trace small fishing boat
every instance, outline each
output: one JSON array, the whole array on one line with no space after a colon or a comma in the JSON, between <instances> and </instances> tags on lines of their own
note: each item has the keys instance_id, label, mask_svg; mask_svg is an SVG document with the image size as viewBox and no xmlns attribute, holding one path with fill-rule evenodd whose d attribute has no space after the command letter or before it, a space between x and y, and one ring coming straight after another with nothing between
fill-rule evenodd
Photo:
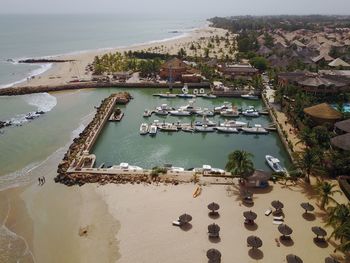
<instances>
[{"instance_id":1,"label":"small fishing boat","mask_svg":"<svg viewBox=\"0 0 350 263\"><path fill-rule=\"evenodd\" d=\"M231 127L219 126L217 128L216 126L216 130L219 132L226 133L237 133L239 132L237 128Z\"/></svg>"},{"instance_id":2,"label":"small fishing boat","mask_svg":"<svg viewBox=\"0 0 350 263\"><path fill-rule=\"evenodd\" d=\"M193 133L195 131L193 127L189 126L183 126L181 129L182 131L187 132Z\"/></svg>"},{"instance_id":3,"label":"small fishing boat","mask_svg":"<svg viewBox=\"0 0 350 263\"><path fill-rule=\"evenodd\" d=\"M169 92L167 92L164 94L165 93L159 94L157 95L161 98L175 98L178 96L175 94L173 94Z\"/></svg>"},{"instance_id":4,"label":"small fishing boat","mask_svg":"<svg viewBox=\"0 0 350 263\"><path fill-rule=\"evenodd\" d=\"M239 128L247 125L247 123L239 121L231 120L229 121L225 120L225 122L220 124L221 127L226 127Z\"/></svg>"},{"instance_id":5,"label":"small fishing boat","mask_svg":"<svg viewBox=\"0 0 350 263\"><path fill-rule=\"evenodd\" d=\"M147 109L146 108L143 114L143 117L151 117L152 113L153 112Z\"/></svg>"},{"instance_id":6,"label":"small fishing boat","mask_svg":"<svg viewBox=\"0 0 350 263\"><path fill-rule=\"evenodd\" d=\"M259 117L259 112L252 106L250 106L250 107L242 112L243 115L247 117Z\"/></svg>"},{"instance_id":7,"label":"small fishing boat","mask_svg":"<svg viewBox=\"0 0 350 263\"><path fill-rule=\"evenodd\" d=\"M149 133L151 136L155 136L157 133L157 126L153 124L151 125L150 125L149 129Z\"/></svg>"},{"instance_id":8,"label":"small fishing boat","mask_svg":"<svg viewBox=\"0 0 350 263\"><path fill-rule=\"evenodd\" d=\"M201 126L195 126L194 128L195 132L215 132L215 128L214 127L206 126L208 125L203 125Z\"/></svg>"},{"instance_id":9,"label":"small fishing boat","mask_svg":"<svg viewBox=\"0 0 350 263\"><path fill-rule=\"evenodd\" d=\"M257 124L253 127L244 127L243 126L242 131L246 133L257 134L266 134L270 132L261 126L262 125Z\"/></svg>"},{"instance_id":10,"label":"small fishing boat","mask_svg":"<svg viewBox=\"0 0 350 263\"><path fill-rule=\"evenodd\" d=\"M285 172L285 168L283 167L282 166L279 160L279 159L276 158L270 155L266 155L265 157L266 161L271 168L274 172Z\"/></svg>"},{"instance_id":11,"label":"small fishing boat","mask_svg":"<svg viewBox=\"0 0 350 263\"><path fill-rule=\"evenodd\" d=\"M203 121L195 121L194 124L196 126L201 126L205 125L209 127L212 127L217 125L217 123L213 121L207 120Z\"/></svg>"},{"instance_id":12,"label":"small fishing boat","mask_svg":"<svg viewBox=\"0 0 350 263\"><path fill-rule=\"evenodd\" d=\"M201 190L202 190L201 186L198 185L195 189L195 191L193 193L193 198L195 198L201 194Z\"/></svg>"},{"instance_id":13,"label":"small fishing boat","mask_svg":"<svg viewBox=\"0 0 350 263\"><path fill-rule=\"evenodd\" d=\"M146 135L149 131L149 127L147 123L142 123L140 127L140 135Z\"/></svg>"},{"instance_id":14,"label":"small fishing boat","mask_svg":"<svg viewBox=\"0 0 350 263\"><path fill-rule=\"evenodd\" d=\"M178 130L177 126L169 123L165 123L167 124L163 124L159 126L159 130L161 131L170 132L177 132Z\"/></svg>"}]
</instances>

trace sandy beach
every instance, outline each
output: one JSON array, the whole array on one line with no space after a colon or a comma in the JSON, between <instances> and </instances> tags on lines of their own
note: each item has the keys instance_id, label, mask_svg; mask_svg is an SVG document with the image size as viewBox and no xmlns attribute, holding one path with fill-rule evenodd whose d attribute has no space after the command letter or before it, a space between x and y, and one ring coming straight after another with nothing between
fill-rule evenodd
<instances>
[{"instance_id":1,"label":"sandy beach","mask_svg":"<svg viewBox=\"0 0 350 263\"><path fill-rule=\"evenodd\" d=\"M219 36L224 38L227 32L225 29L213 28L207 26L195 30L181 37L165 41L148 43L148 44L135 45L128 47L119 48L104 50L93 50L80 53L57 56L53 58L60 60L75 60L72 62L58 63L54 63L50 69L42 74L37 76L33 79L14 85L19 87L23 86L58 85L69 83L67 82L78 79L85 80L89 80L91 77L90 73L86 74L85 69L88 64L92 62L95 56L99 56L107 53L131 51L150 51L164 53L168 53L174 55L182 48L186 51L188 55L193 55L193 51L189 50L192 43L199 43L204 47L211 37ZM221 47L217 46L212 50L217 52L220 48L225 49L224 43L221 43Z\"/></svg>"}]
</instances>

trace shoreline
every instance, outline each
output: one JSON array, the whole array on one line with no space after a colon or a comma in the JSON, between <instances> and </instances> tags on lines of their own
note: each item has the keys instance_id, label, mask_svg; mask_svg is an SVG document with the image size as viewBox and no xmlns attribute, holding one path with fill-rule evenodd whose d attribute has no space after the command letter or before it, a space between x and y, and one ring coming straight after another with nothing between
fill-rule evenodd
<instances>
[{"instance_id":1,"label":"shoreline","mask_svg":"<svg viewBox=\"0 0 350 263\"><path fill-rule=\"evenodd\" d=\"M173 43L180 43L184 41L184 40L193 36L194 32L198 31L202 32L212 28L210 22L206 21L202 26L193 28L192 29L184 30L180 35L166 38L153 40L127 45L120 46L99 48L95 48L84 50L70 51L65 53L49 55L28 57L30 56L15 58L9 58L7 63L19 64L19 61L31 59L35 60L40 59L53 59L72 60L69 58L75 58L78 62L83 56L99 55L111 52L115 52L118 51L122 52L130 50L137 50L165 44L165 45ZM8 88L21 86L33 77L37 77L44 76L50 72L48 71L52 71L52 74L57 74L57 67L59 63L55 63L51 62L49 63L26 63L26 64L35 66L39 66L39 68L33 70L25 77L19 80L9 83L0 84L0 90L4 88ZM217 28L220 31L225 31L225 30Z\"/></svg>"}]
</instances>

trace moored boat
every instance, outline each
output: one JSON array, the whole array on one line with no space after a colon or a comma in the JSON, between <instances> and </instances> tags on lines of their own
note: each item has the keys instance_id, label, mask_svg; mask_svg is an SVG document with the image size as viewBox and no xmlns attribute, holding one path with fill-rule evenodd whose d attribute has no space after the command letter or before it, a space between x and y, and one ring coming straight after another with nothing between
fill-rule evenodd
<instances>
[{"instance_id":1,"label":"moored boat","mask_svg":"<svg viewBox=\"0 0 350 263\"><path fill-rule=\"evenodd\" d=\"M113 165L110 169L124 170L128 170L141 171L144 169L138 166L134 166L130 165L127 163L121 163L118 165Z\"/></svg>"},{"instance_id":2,"label":"moored boat","mask_svg":"<svg viewBox=\"0 0 350 263\"><path fill-rule=\"evenodd\" d=\"M187 111L184 110L180 108L181 109L170 111L169 110L169 114L175 116L190 116L191 114L191 112Z\"/></svg>"},{"instance_id":3,"label":"moored boat","mask_svg":"<svg viewBox=\"0 0 350 263\"><path fill-rule=\"evenodd\" d=\"M155 124L151 124L153 125L150 125L149 129L149 133L151 136L155 136L157 133L157 126Z\"/></svg>"},{"instance_id":4,"label":"moored boat","mask_svg":"<svg viewBox=\"0 0 350 263\"><path fill-rule=\"evenodd\" d=\"M243 111L242 110L242 115L246 116L247 117L259 117L259 112L252 106L249 107L249 108Z\"/></svg>"},{"instance_id":5,"label":"moored boat","mask_svg":"<svg viewBox=\"0 0 350 263\"><path fill-rule=\"evenodd\" d=\"M206 126L208 125L203 125L201 126L195 126L194 128L195 132L215 132L215 128L214 127Z\"/></svg>"},{"instance_id":6,"label":"moored boat","mask_svg":"<svg viewBox=\"0 0 350 263\"><path fill-rule=\"evenodd\" d=\"M247 123L239 121L231 120L229 121L225 120L225 122L220 124L221 127L226 127L239 128L247 125Z\"/></svg>"},{"instance_id":7,"label":"moored boat","mask_svg":"<svg viewBox=\"0 0 350 263\"><path fill-rule=\"evenodd\" d=\"M169 92L165 92L167 93L162 93L157 95L161 98L175 98L178 96L175 94L173 94Z\"/></svg>"},{"instance_id":8,"label":"moored boat","mask_svg":"<svg viewBox=\"0 0 350 263\"><path fill-rule=\"evenodd\" d=\"M216 126L216 130L219 132L226 133L237 133L239 132L237 128L229 127L218 126L217 128Z\"/></svg>"},{"instance_id":9,"label":"moored boat","mask_svg":"<svg viewBox=\"0 0 350 263\"><path fill-rule=\"evenodd\" d=\"M245 99L254 100L258 100L259 98L258 96L254 95L254 93L252 92L247 93L249 94L245 94L241 95L241 98Z\"/></svg>"},{"instance_id":10,"label":"moored boat","mask_svg":"<svg viewBox=\"0 0 350 263\"><path fill-rule=\"evenodd\" d=\"M239 117L239 113L240 114L236 107L234 107L232 108L226 109L220 112L220 115L223 117Z\"/></svg>"},{"instance_id":11,"label":"moored boat","mask_svg":"<svg viewBox=\"0 0 350 263\"><path fill-rule=\"evenodd\" d=\"M143 117L150 117L152 115L152 111L151 111L147 109L146 108L143 114Z\"/></svg>"},{"instance_id":12,"label":"moored boat","mask_svg":"<svg viewBox=\"0 0 350 263\"><path fill-rule=\"evenodd\" d=\"M178 130L177 126L169 123L165 124L163 124L159 126L159 130L161 131L170 132L174 132L178 131Z\"/></svg>"},{"instance_id":13,"label":"moored boat","mask_svg":"<svg viewBox=\"0 0 350 263\"><path fill-rule=\"evenodd\" d=\"M260 125L258 124L257 124L253 127L244 127L243 126L242 131L246 133L257 134L265 134L269 133L268 130L267 130Z\"/></svg>"},{"instance_id":14,"label":"moored boat","mask_svg":"<svg viewBox=\"0 0 350 263\"><path fill-rule=\"evenodd\" d=\"M140 127L140 135L146 135L148 133L149 129L149 127L147 123L142 123Z\"/></svg>"},{"instance_id":15,"label":"moored boat","mask_svg":"<svg viewBox=\"0 0 350 263\"><path fill-rule=\"evenodd\" d=\"M279 159L276 158L270 155L266 155L265 158L268 164L274 172L285 172L285 168L283 167L282 166L279 160Z\"/></svg>"}]
</instances>

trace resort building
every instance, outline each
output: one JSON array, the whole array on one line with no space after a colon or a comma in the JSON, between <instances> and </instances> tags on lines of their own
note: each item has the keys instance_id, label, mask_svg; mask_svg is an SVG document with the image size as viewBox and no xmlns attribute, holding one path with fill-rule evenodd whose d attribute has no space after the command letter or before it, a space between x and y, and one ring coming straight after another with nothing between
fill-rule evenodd
<instances>
[{"instance_id":1,"label":"resort building","mask_svg":"<svg viewBox=\"0 0 350 263\"><path fill-rule=\"evenodd\" d=\"M350 119L346 119L348 120L345 120L335 123L334 128L335 132L340 135L337 136L331 139L331 145L339 149L347 151L350 151Z\"/></svg>"},{"instance_id":2,"label":"resort building","mask_svg":"<svg viewBox=\"0 0 350 263\"><path fill-rule=\"evenodd\" d=\"M222 73L226 78L235 79L247 79L249 80L258 75L258 70L253 67L249 64L219 64L218 67L218 71Z\"/></svg>"},{"instance_id":3,"label":"resort building","mask_svg":"<svg viewBox=\"0 0 350 263\"><path fill-rule=\"evenodd\" d=\"M195 82L200 82L202 78L199 71L194 68L193 68L181 60L177 58L174 58L169 60L162 65L160 69L160 73L159 74L161 78L170 81Z\"/></svg>"},{"instance_id":4,"label":"resort building","mask_svg":"<svg viewBox=\"0 0 350 263\"><path fill-rule=\"evenodd\" d=\"M335 122L336 122L342 119L342 114L326 103L322 103L306 108L303 110L306 115L309 116L312 121L317 125L330 124L333 126Z\"/></svg>"}]
</instances>

